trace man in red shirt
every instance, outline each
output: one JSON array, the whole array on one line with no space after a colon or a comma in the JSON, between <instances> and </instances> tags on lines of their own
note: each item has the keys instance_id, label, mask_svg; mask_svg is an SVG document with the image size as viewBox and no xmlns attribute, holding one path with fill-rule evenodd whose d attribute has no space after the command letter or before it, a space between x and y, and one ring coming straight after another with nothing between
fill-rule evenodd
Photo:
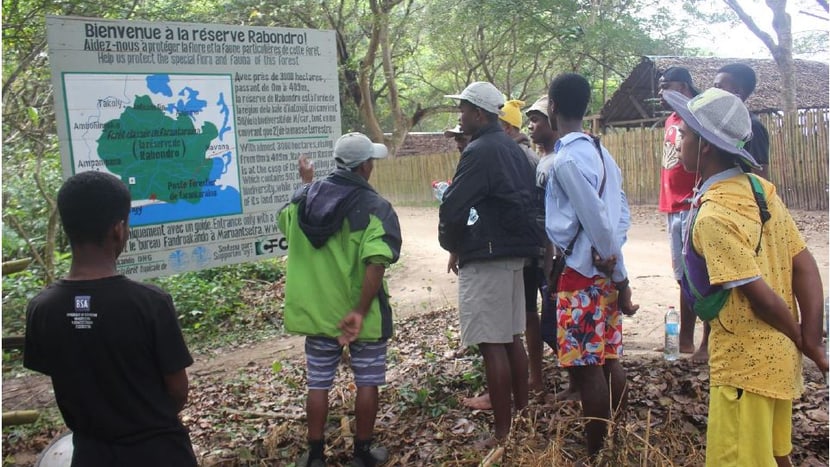
<instances>
[{"instance_id":1,"label":"man in red shirt","mask_svg":"<svg viewBox=\"0 0 830 467\"><path fill-rule=\"evenodd\" d=\"M683 120L673 111L665 123L664 147L660 178L659 211L667 213L667 229L669 236L674 277L678 284L682 276L682 259L681 255L686 223L695 184L695 174L685 171L679 160L678 148L680 143L677 131ZM658 81L658 96L664 109L672 110L663 98L664 90L673 90L679 92L689 98L696 96L699 92L694 86L689 70L681 67L670 67L663 72ZM679 344L681 353L694 353L694 328L696 320L695 314L689 307L681 293L680 296L681 323ZM708 333L706 329L698 351L691 359L705 363L708 359L707 343Z\"/></svg>"}]
</instances>

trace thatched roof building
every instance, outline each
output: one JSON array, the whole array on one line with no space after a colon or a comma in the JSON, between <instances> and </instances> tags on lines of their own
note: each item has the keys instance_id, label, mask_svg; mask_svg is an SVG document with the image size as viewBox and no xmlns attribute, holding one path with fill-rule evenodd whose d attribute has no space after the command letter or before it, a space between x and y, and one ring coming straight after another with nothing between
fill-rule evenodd
<instances>
[{"instance_id":1,"label":"thatched roof building","mask_svg":"<svg viewBox=\"0 0 830 467\"><path fill-rule=\"evenodd\" d=\"M701 90L711 87L718 69L725 64L740 62L748 65L755 70L758 82L755 91L746 102L750 110L757 113L775 112L781 109L780 98L780 74L773 59L748 59L644 56L601 110L599 117L602 126L612 126L619 127L638 126L658 121L667 114L660 106L657 96L657 81L661 72L671 66L682 66L689 70L693 78L695 86ZM797 77L797 107L801 109L828 108L828 91L830 83L827 63L795 59L795 66Z\"/></svg>"}]
</instances>

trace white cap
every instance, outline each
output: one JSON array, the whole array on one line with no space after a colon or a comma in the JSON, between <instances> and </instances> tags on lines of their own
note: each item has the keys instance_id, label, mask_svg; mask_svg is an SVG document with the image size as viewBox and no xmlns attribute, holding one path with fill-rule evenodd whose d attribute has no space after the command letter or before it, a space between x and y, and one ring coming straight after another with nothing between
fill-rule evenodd
<instances>
[{"instance_id":1,"label":"white cap","mask_svg":"<svg viewBox=\"0 0 830 467\"><path fill-rule=\"evenodd\" d=\"M461 129L460 125L456 125L453 129L448 129L443 132L444 136L448 138L457 136L458 135L463 135L463 131Z\"/></svg>"},{"instance_id":2,"label":"white cap","mask_svg":"<svg viewBox=\"0 0 830 467\"><path fill-rule=\"evenodd\" d=\"M543 96L536 100L525 112L526 115L528 115L532 112L536 111L542 113L545 117L549 117L549 103L547 94Z\"/></svg>"},{"instance_id":3,"label":"white cap","mask_svg":"<svg viewBox=\"0 0 830 467\"><path fill-rule=\"evenodd\" d=\"M341 168L353 169L362 163L370 159L380 159L388 157L388 151L385 145L372 142L368 137L361 133L357 132L342 135L336 142L334 148L334 157L337 166Z\"/></svg>"},{"instance_id":4,"label":"white cap","mask_svg":"<svg viewBox=\"0 0 830 467\"><path fill-rule=\"evenodd\" d=\"M445 97L453 99L465 100L478 107L486 111L500 116L505 114L500 109L504 106L505 100L501 92L492 84L488 82L473 82L464 89L461 94L453 95L445 95Z\"/></svg>"}]
</instances>

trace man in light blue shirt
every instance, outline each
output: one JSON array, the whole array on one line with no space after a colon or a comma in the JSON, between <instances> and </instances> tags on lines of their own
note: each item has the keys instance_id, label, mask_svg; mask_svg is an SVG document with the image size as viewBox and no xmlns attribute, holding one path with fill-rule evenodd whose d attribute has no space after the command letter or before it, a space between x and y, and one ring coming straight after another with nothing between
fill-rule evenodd
<instances>
[{"instance_id":1,"label":"man in light blue shirt","mask_svg":"<svg viewBox=\"0 0 830 467\"><path fill-rule=\"evenodd\" d=\"M552 81L548 92L551 120L555 117L561 137L555 146L553 169L546 186L546 231L553 244L566 254L566 266L558 281L556 301L558 353L560 365L568 369L579 389L584 416L589 418L586 428L586 445L592 459L602 448L607 427L607 420L624 409L626 397L626 375L619 362L622 351L622 322L620 314L633 315L639 307L631 303L631 292L621 250L630 224L629 210L622 186L621 171L611 156L594 138L582 131L582 119L590 99L590 84L579 74L567 73L558 76Z\"/></svg>"}]
</instances>

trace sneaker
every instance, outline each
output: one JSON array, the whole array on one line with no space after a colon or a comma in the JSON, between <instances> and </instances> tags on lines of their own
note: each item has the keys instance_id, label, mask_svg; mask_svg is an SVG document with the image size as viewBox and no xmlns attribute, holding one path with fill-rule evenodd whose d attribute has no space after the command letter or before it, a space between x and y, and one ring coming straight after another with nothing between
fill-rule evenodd
<instances>
[{"instance_id":1,"label":"sneaker","mask_svg":"<svg viewBox=\"0 0 830 467\"><path fill-rule=\"evenodd\" d=\"M384 464L388 460L389 456L388 450L385 447L379 446L370 449L370 453L375 461L375 466L379 466ZM372 467L366 465L360 457L355 457L352 461L350 465L352 467Z\"/></svg>"},{"instance_id":2,"label":"sneaker","mask_svg":"<svg viewBox=\"0 0 830 467\"><path fill-rule=\"evenodd\" d=\"M322 459L316 459L309 461L309 453L307 452L299 458L295 464L296 467L326 467L325 461Z\"/></svg>"}]
</instances>

